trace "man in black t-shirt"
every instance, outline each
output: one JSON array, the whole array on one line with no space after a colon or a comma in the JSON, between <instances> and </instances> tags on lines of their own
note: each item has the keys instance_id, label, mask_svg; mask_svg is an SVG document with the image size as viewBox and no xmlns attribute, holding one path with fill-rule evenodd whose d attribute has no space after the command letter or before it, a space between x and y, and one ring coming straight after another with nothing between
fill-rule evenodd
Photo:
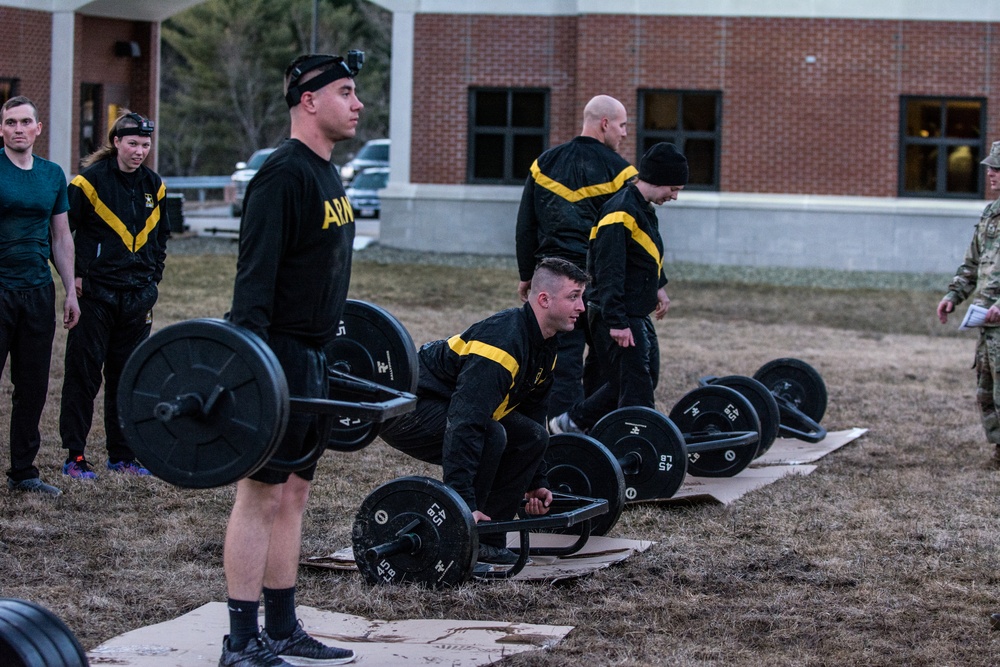
<instances>
[{"instance_id":1,"label":"man in black t-shirt","mask_svg":"<svg viewBox=\"0 0 1000 667\"><path fill-rule=\"evenodd\" d=\"M353 51L347 59L319 54L298 57L285 72L286 101L291 113L291 135L270 156L247 188L240 230L240 245L230 320L258 334L271 347L283 367L291 396L327 398L328 374L324 348L335 336L348 291L355 226L353 213L331 158L335 142L353 137L363 105L356 97L354 79L364 55ZM224 555L230 623L219 664L224 667L297 664L334 665L354 661L354 651L326 646L305 633L295 615L295 587L301 544L302 518L316 465L291 473L265 467L237 484L236 498L227 528ZM293 412L275 458L297 460L327 438L315 416ZM264 598L264 630L258 633L258 611L261 592Z\"/></svg>"}]
</instances>

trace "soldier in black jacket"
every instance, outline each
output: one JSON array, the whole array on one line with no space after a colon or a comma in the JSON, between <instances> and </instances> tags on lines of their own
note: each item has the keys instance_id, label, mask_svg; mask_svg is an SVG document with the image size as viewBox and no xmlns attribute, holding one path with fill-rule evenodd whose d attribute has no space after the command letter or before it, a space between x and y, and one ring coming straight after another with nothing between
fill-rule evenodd
<instances>
[{"instance_id":1,"label":"soldier in black jacket","mask_svg":"<svg viewBox=\"0 0 1000 667\"><path fill-rule=\"evenodd\" d=\"M558 333L571 331L583 309L582 297L588 276L570 261L550 257L537 265L526 304L522 308L505 310L469 327L463 334L425 344L419 352L420 365L417 409L388 423L379 435L391 446L424 461L443 465L443 480L465 500L477 521L513 519L522 498L528 499L527 513L544 514L551 500L543 457L549 439L545 425L548 398L556 354ZM518 558L505 547L502 534L481 537L479 560L486 562L513 564Z\"/></svg>"},{"instance_id":2,"label":"soldier in black jacket","mask_svg":"<svg viewBox=\"0 0 1000 667\"><path fill-rule=\"evenodd\" d=\"M657 215L653 207L675 199L688 181L688 162L672 143L657 143L641 158L638 178L609 200L602 210L600 220L591 232L588 265L594 279L588 309L592 336L606 383L569 411L551 419L548 426L553 433L586 431L607 413L619 407L634 406L654 407L654 392L659 372L659 347L650 314L661 320L671 305L664 288L667 282L663 267L663 243L659 232Z\"/></svg>"},{"instance_id":3,"label":"soldier in black jacket","mask_svg":"<svg viewBox=\"0 0 1000 667\"><path fill-rule=\"evenodd\" d=\"M160 177L142 163L150 151L153 122L125 109L109 131L108 142L83 160L84 170L72 180L68 188L70 228L75 232L75 287L81 310L80 324L70 330L67 341L64 379L61 398L60 431L63 447L69 451L62 473L78 480L97 477L84 456L86 441L92 425L94 402L104 376L104 415L108 470L135 475L150 475L137 461L125 441L118 422L117 389L122 368L133 350L149 336L159 283L162 278L169 227L165 211L165 187Z\"/></svg>"},{"instance_id":4,"label":"soldier in black jacket","mask_svg":"<svg viewBox=\"0 0 1000 667\"><path fill-rule=\"evenodd\" d=\"M546 151L533 163L524 188L518 214L516 232L516 249L520 280L518 290L522 300L526 299L531 285L533 269L538 261L545 257L563 257L585 270L589 235L604 203L637 174L636 169L617 152L627 134L627 112L619 101L605 94L591 99L585 107L581 136ZM550 413L559 414L584 398L585 384L590 391L595 383L589 362L584 374L584 350L590 342L586 317L581 317L575 330L560 337L558 358L550 400Z\"/></svg>"}]
</instances>

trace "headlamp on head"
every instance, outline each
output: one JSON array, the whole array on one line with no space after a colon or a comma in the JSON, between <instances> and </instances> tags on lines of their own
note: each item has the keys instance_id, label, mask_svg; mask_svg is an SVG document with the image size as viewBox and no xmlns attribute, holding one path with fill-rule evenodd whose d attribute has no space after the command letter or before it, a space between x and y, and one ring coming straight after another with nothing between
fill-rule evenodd
<instances>
[{"instance_id":1,"label":"headlamp on head","mask_svg":"<svg viewBox=\"0 0 1000 667\"><path fill-rule=\"evenodd\" d=\"M154 130L154 122L136 113L130 113L123 117L134 121L137 125L133 127L121 127L115 132L115 136L121 137L128 136L137 136L150 137Z\"/></svg>"},{"instance_id":2,"label":"headlamp on head","mask_svg":"<svg viewBox=\"0 0 1000 667\"><path fill-rule=\"evenodd\" d=\"M291 69L285 101L290 109L301 102L301 95L306 92L314 92L334 81L343 78L353 78L359 73L363 66L365 55L363 51L353 50L348 52L346 60L340 56L328 55L316 55L308 58ZM302 76L316 69L334 65L315 77L301 84L298 83Z\"/></svg>"}]
</instances>

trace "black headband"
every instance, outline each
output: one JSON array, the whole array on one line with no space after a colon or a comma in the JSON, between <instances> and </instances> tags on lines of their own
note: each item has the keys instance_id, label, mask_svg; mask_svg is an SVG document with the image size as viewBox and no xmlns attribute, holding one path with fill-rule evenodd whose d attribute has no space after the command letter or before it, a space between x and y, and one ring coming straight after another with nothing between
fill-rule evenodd
<instances>
[{"instance_id":1,"label":"black headband","mask_svg":"<svg viewBox=\"0 0 1000 667\"><path fill-rule=\"evenodd\" d=\"M289 108L299 104L302 94L306 92L314 92L338 79L355 77L363 66L365 52L353 50L348 53L347 61L339 56L327 55L317 55L307 59L291 70L288 91L284 97ZM302 84L298 84L298 80L305 74L316 69L328 65L334 66Z\"/></svg>"},{"instance_id":2,"label":"black headband","mask_svg":"<svg viewBox=\"0 0 1000 667\"><path fill-rule=\"evenodd\" d=\"M147 119L136 113L128 113L125 117L137 123L136 127L122 127L116 130L115 135L119 137L132 136L136 135L146 137L150 137L154 129L154 124L152 120Z\"/></svg>"}]
</instances>

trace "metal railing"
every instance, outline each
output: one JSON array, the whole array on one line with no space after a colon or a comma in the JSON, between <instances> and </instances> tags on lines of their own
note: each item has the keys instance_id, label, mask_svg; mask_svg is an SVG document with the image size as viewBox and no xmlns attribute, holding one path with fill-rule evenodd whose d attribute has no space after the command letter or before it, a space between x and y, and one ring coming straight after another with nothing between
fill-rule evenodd
<instances>
[{"instance_id":1,"label":"metal railing","mask_svg":"<svg viewBox=\"0 0 1000 667\"><path fill-rule=\"evenodd\" d=\"M225 190L231 186L231 177L227 175L223 176L164 176L163 179L166 185L168 191L188 191L192 190L197 191L197 201L204 202L207 197L207 192L211 190L221 190L225 195Z\"/></svg>"}]
</instances>

